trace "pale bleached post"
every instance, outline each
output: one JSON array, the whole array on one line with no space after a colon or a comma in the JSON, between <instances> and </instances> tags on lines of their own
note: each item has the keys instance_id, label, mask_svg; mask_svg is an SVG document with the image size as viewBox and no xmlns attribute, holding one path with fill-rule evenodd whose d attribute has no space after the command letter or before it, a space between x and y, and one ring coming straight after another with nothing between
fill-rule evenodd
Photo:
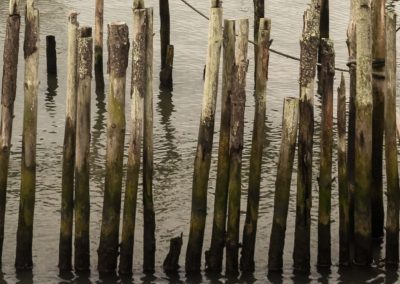
<instances>
[{"instance_id":1,"label":"pale bleached post","mask_svg":"<svg viewBox=\"0 0 400 284\"><path fill-rule=\"evenodd\" d=\"M7 182L9 166L9 162L11 147L12 130L14 114L14 103L16 95L17 74L19 43L20 21L19 0L10 0L9 5L9 15L6 21L5 38L4 42L3 65L2 89L1 98L1 108L0 131L0 265L1 263L3 247L6 200Z\"/></svg>"},{"instance_id":2,"label":"pale bleached post","mask_svg":"<svg viewBox=\"0 0 400 284\"><path fill-rule=\"evenodd\" d=\"M248 63L247 59L248 49L249 25L248 19L243 19L239 21L238 39L238 44L235 68L233 91L231 95L230 146L229 180L228 185L228 215L227 226L226 249L226 274L237 275L239 267L238 263L239 249L240 208L241 196L241 180L242 156L244 141L244 120L246 96L246 79Z\"/></svg>"},{"instance_id":3,"label":"pale bleached post","mask_svg":"<svg viewBox=\"0 0 400 284\"><path fill-rule=\"evenodd\" d=\"M131 103L131 123L130 127L131 135L129 144L127 168L126 187L125 194L123 220L120 254L120 259L119 270L120 274L132 274L132 267L134 243L134 238L136 218L137 197L140 169L141 148L142 144L143 114L143 102L146 91L146 29L147 25L145 9L134 9L133 14L133 33L132 56Z\"/></svg>"},{"instance_id":4,"label":"pale bleached post","mask_svg":"<svg viewBox=\"0 0 400 284\"><path fill-rule=\"evenodd\" d=\"M300 77L300 95L299 118L301 122L299 128L298 161L297 186L296 215L295 236L293 257L295 270L306 271L310 269L310 234L312 198L312 168L313 146L314 122L314 108L313 104L314 98L314 80L316 69L319 42L320 4L320 0L312 0L311 6L305 13L303 35L300 42L301 48Z\"/></svg>"},{"instance_id":5,"label":"pale bleached post","mask_svg":"<svg viewBox=\"0 0 400 284\"><path fill-rule=\"evenodd\" d=\"M75 146L76 140L76 115L77 93L77 43L78 29L79 25L76 12L71 12L68 21L68 51L67 74L66 114L64 138L62 177L61 217L60 228L59 255L58 267L61 271L70 271L72 268L72 245L73 223L74 191Z\"/></svg>"},{"instance_id":6,"label":"pale bleached post","mask_svg":"<svg viewBox=\"0 0 400 284\"><path fill-rule=\"evenodd\" d=\"M98 269L100 273L114 273L117 267L117 260L119 252L119 230L122 188L124 143L126 122L125 117L126 70L128 65L129 51L129 31L128 26L124 23L112 23L108 25L108 69L110 85L110 90L108 98L107 146L106 155L106 169L103 210L100 240L98 252Z\"/></svg>"},{"instance_id":7,"label":"pale bleached post","mask_svg":"<svg viewBox=\"0 0 400 284\"><path fill-rule=\"evenodd\" d=\"M261 18L259 25L258 49L255 98L255 107L253 131L252 144L250 163L247 206L245 223L243 231L243 241L241 258L240 263L240 267L242 271L253 272L255 267L254 258L256 239L258 215L260 194L262 160L264 147L266 110L266 100L267 82L269 62L269 50L271 26L271 19Z\"/></svg>"},{"instance_id":8,"label":"pale bleached post","mask_svg":"<svg viewBox=\"0 0 400 284\"><path fill-rule=\"evenodd\" d=\"M386 47L387 51L386 64L386 76L387 84L385 108L385 149L386 165L387 187L387 207L386 230L386 265L397 267L399 260L399 201L400 193L399 185L398 162L396 131L396 57L396 49L397 45L396 34L396 14L392 11L388 11L386 18Z\"/></svg>"},{"instance_id":9,"label":"pale bleached post","mask_svg":"<svg viewBox=\"0 0 400 284\"><path fill-rule=\"evenodd\" d=\"M214 207L214 212L211 243L210 249L205 252L206 268L207 272L213 272L220 273L222 269L223 251L224 251L226 235L226 221L228 193L229 169L229 151L230 129L231 104L230 99L233 88L235 59L235 43L236 39L235 26L235 20L224 20L224 30L222 80L221 109L221 116L220 133L218 155L217 176L216 183Z\"/></svg>"},{"instance_id":10,"label":"pale bleached post","mask_svg":"<svg viewBox=\"0 0 400 284\"><path fill-rule=\"evenodd\" d=\"M81 27L79 30L78 47L78 75L77 104L76 132L75 177L75 260L74 265L76 271L86 271L90 270L90 242L89 235L90 213L89 176L90 131L91 95L92 66L93 56L93 48L92 29L89 27Z\"/></svg>"},{"instance_id":11,"label":"pale bleached post","mask_svg":"<svg viewBox=\"0 0 400 284\"><path fill-rule=\"evenodd\" d=\"M15 264L16 270L31 270L33 265L32 256L33 223L34 217L36 179L36 152L37 130L37 112L39 81L39 50L40 46L39 41L39 11L34 6L34 0L28 0L26 5L25 24L24 56L25 60L24 97L24 109L23 124L22 147L21 180L20 200L17 236L16 257Z\"/></svg>"},{"instance_id":12,"label":"pale bleached post","mask_svg":"<svg viewBox=\"0 0 400 284\"><path fill-rule=\"evenodd\" d=\"M372 127L373 123L372 118L373 107L372 84L372 70L371 13L371 0L359 0L357 4L356 22L357 30L356 36L357 44L357 82L355 106L356 107L355 142L355 178L354 201L354 262L358 265L369 265L372 259L371 210L372 160Z\"/></svg>"},{"instance_id":13,"label":"pale bleached post","mask_svg":"<svg viewBox=\"0 0 400 284\"><path fill-rule=\"evenodd\" d=\"M299 114L299 99L295 98L285 98L282 121L282 135L275 187L274 208L273 220L270 241L268 260L268 270L271 272L278 271L282 271L283 265L283 259L288 210L289 206L290 189L294 162L297 138Z\"/></svg>"},{"instance_id":14,"label":"pale bleached post","mask_svg":"<svg viewBox=\"0 0 400 284\"><path fill-rule=\"evenodd\" d=\"M211 162L211 154L212 150L216 103L218 90L218 82L220 59L222 43L222 2L217 0L211 0L211 15L209 25L208 49L203 98L202 111L200 122L197 149L194 165L194 169L192 193L192 203L190 227L189 238L186 255L186 261L185 268L187 273L196 273L200 271L205 225L207 210L207 197L208 181Z\"/></svg>"}]
</instances>

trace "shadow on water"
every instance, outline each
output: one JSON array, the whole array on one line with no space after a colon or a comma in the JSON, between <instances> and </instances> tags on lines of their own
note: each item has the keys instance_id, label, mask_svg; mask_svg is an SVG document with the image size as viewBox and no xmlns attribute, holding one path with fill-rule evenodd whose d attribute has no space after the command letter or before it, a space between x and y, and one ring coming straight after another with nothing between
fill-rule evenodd
<instances>
[{"instance_id":1,"label":"shadow on water","mask_svg":"<svg viewBox=\"0 0 400 284\"><path fill-rule=\"evenodd\" d=\"M56 109L55 98L57 95L58 83L58 79L57 75L48 74L47 77L47 88L45 100L45 107L51 118L54 118L56 115Z\"/></svg>"},{"instance_id":2,"label":"shadow on water","mask_svg":"<svg viewBox=\"0 0 400 284\"><path fill-rule=\"evenodd\" d=\"M15 283L22 284L29 284L34 283L33 279L33 275L32 271L28 271L18 272L17 270L16 274L17 282ZM2 283L6 283L5 280L4 282L0 282Z\"/></svg>"}]
</instances>

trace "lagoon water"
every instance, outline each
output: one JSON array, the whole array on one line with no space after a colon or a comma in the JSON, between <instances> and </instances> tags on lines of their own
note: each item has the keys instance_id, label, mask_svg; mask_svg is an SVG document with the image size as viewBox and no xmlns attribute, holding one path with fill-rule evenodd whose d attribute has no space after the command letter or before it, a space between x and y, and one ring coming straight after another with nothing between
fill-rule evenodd
<instances>
[{"instance_id":1,"label":"lagoon water","mask_svg":"<svg viewBox=\"0 0 400 284\"><path fill-rule=\"evenodd\" d=\"M33 245L34 267L31 274L15 274L14 264L20 181L21 143L23 107L23 75L24 65L22 51L24 24L22 19L19 70L8 192L2 275L0 283L106 283L131 281L126 279L100 279L96 269L103 199L105 159L107 107L107 75L105 94L96 94L93 81L92 107L91 165L90 191L91 201L91 260L92 270L90 275L76 276L72 274L60 275L57 268L60 213L62 151L63 147L66 81L67 16L70 10L78 11L81 25L94 25L94 1L62 0L37 0L37 6L40 10L41 22L40 78L37 165L37 186ZM180 264L183 265L189 229L192 175L201 105L203 84L202 78L207 46L208 22L178 0L170 1L171 15L171 41L175 46L174 79L174 91L170 93L158 92L159 52L159 32L158 1L148 0L145 5L155 7L154 98L154 198L156 213L156 274L147 278L141 272L143 238L142 231L143 223L140 192L137 219L134 262L134 282L165 283L183 283L188 281L183 272L179 276L169 277L162 272L162 263L169 249L169 239L183 233L184 241ZM284 96L298 96L298 62L271 53L267 100L266 139L263 159L260 213L256 249L256 271L253 276L231 281L222 277L210 278L205 275L192 281L198 283L214 283L319 282L326 283L395 282L399 279L397 271L386 272L383 265L384 249L376 248L374 266L367 270L342 271L338 267L338 199L337 180L333 182L332 221L332 250L333 264L330 271L317 271L316 266L317 230L316 226L318 198L317 185L319 146L320 99L316 95L314 170L312 223L312 269L309 276L294 276L292 270L292 259L295 211L296 165L294 170L284 260L284 272L280 278L267 278L267 258L273 208L274 185L280 142L281 119ZM273 48L295 56L299 56L299 39L301 35L303 13L308 4L308 0L266 0L266 15L272 18L272 28ZM331 37L335 42L337 67L346 68L347 57L346 36L350 0L331 1ZM241 226L244 221L247 196L248 170L254 111L253 86L254 54L250 47L250 66L247 81L247 95L245 125L245 137ZM209 248L212 221L219 123L219 109L218 105L212 165L209 184L208 213L204 246L204 250ZM132 31L131 0L114 0L105 2L105 24L115 21L126 21ZM249 17L252 28L253 1L244 0L224 1L224 17L232 19ZM46 73L45 35L55 35L57 40L58 78L48 78ZM3 47L8 1L0 1L0 54L4 53ZM209 1L192 1L192 5L207 14ZM129 97L127 91L127 123L129 124ZM128 84L130 84L130 68L128 68ZM333 175L337 176L335 161ZM338 71L335 78L341 78Z\"/></svg>"}]
</instances>

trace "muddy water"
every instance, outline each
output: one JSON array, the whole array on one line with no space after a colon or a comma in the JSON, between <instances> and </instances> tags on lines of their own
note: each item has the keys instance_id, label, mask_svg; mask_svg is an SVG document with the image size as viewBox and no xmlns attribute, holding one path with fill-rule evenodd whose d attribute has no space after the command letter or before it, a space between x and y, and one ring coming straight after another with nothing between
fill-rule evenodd
<instances>
[{"instance_id":1,"label":"muddy water","mask_svg":"<svg viewBox=\"0 0 400 284\"><path fill-rule=\"evenodd\" d=\"M74 9L80 13L79 20L82 25L94 25L94 1L38 0L38 7L41 13L41 53L37 165L37 188L33 243L34 269L30 274L16 274L14 269L15 243L19 197L23 94L23 68L22 45L24 26L22 22L18 89L9 182L3 261L3 273L0 278L5 283L104 283L122 281L118 279L100 279L96 270L101 217L105 161L107 104L106 100L107 94L92 94L91 179L91 252L92 274L78 277L74 275L59 275L57 267L60 210L61 166L65 105L66 75L66 33L68 12ZM202 76L207 44L207 22L178 0L171 1L172 42L175 46L174 89L172 93L158 92L159 52L159 34L155 33L154 111L154 155L155 159L154 194L156 212L157 234L156 274L152 277L141 275L142 251L142 210L139 206L135 245L134 278L135 282L173 283L186 281L184 273L174 277L168 277L162 273L161 264L168 250L170 238L183 233L185 252L189 228L192 175L203 87ZM338 231L337 180L333 183L332 226L333 267L328 271L317 271L314 264L310 276L301 277L291 274L294 227L295 177L293 182L285 252L285 269L282 277L271 279L266 276L268 246L273 206L274 185L280 140L281 116L284 96L298 96L298 62L271 54L268 88L266 145L263 160L260 212L256 256L256 273L251 277L240 280L247 283L284 282L334 282L353 283L368 281L376 283L385 281L394 283L398 278L397 271L385 273L382 263L384 251L376 250L376 263L373 268L361 271L340 271L337 266L338 258ZM272 18L273 48L298 56L303 12L307 6L307 0L268 0L267 5L267 15ZM345 43L349 6L349 0L331 1L331 36L334 40L337 57L337 66L344 68L347 60L347 52ZM242 208L245 208L254 102L252 76L254 65L254 55L250 48L250 66L248 78L246 110ZM116 21L125 21L132 27L131 0L105 1L105 23ZM45 35L55 34L57 40L58 78L47 78L45 63ZM224 14L226 18L252 17L252 1L237 0L224 2ZM317 174L319 146L317 141L315 145L315 158L312 236L312 264L316 263ZM209 188L208 213L204 249L209 248L213 205L216 165L216 157L214 153ZM8 6L7 1L0 1L0 43L4 42L4 29ZM209 278L205 275L194 281L222 283L228 281L222 277ZM316 138L318 142L320 114L320 100L316 98ZM208 14L208 1L189 1L202 11ZM158 1L152 0L146 4L155 7L155 30L158 31ZM217 115L215 146L218 142L219 115ZM241 225L246 212L242 211ZM0 55L3 51L3 44L0 44ZM338 175L334 165L334 176ZM183 265L184 252L180 260Z\"/></svg>"}]
</instances>

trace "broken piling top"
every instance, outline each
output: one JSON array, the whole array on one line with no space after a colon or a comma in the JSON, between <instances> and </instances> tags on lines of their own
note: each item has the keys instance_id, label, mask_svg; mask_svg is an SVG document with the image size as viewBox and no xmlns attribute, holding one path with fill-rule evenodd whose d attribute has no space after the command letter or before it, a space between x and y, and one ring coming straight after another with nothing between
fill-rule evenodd
<instances>
[{"instance_id":1,"label":"broken piling top","mask_svg":"<svg viewBox=\"0 0 400 284\"><path fill-rule=\"evenodd\" d=\"M78 13L75 11L70 11L68 18L69 23L73 25L79 26L78 17Z\"/></svg>"},{"instance_id":2,"label":"broken piling top","mask_svg":"<svg viewBox=\"0 0 400 284\"><path fill-rule=\"evenodd\" d=\"M15 15L19 15L20 13L19 4L19 0L10 0L9 5L9 14L10 16ZM29 3L33 2L33 0L28 0L27 3Z\"/></svg>"},{"instance_id":3,"label":"broken piling top","mask_svg":"<svg viewBox=\"0 0 400 284\"><path fill-rule=\"evenodd\" d=\"M133 7L134 11L136 9L144 9L145 7L144 0L134 0L133 3Z\"/></svg>"},{"instance_id":4,"label":"broken piling top","mask_svg":"<svg viewBox=\"0 0 400 284\"><path fill-rule=\"evenodd\" d=\"M211 0L211 8L222 8L222 1L220 0Z\"/></svg>"},{"instance_id":5,"label":"broken piling top","mask_svg":"<svg viewBox=\"0 0 400 284\"><path fill-rule=\"evenodd\" d=\"M129 30L127 24L124 22L114 22L108 25L108 47L109 51L108 68L108 73L113 72L116 76L120 77L124 77L126 74L126 70L128 66L128 55L130 46L129 41ZM110 44L117 42L119 44Z\"/></svg>"}]
</instances>

